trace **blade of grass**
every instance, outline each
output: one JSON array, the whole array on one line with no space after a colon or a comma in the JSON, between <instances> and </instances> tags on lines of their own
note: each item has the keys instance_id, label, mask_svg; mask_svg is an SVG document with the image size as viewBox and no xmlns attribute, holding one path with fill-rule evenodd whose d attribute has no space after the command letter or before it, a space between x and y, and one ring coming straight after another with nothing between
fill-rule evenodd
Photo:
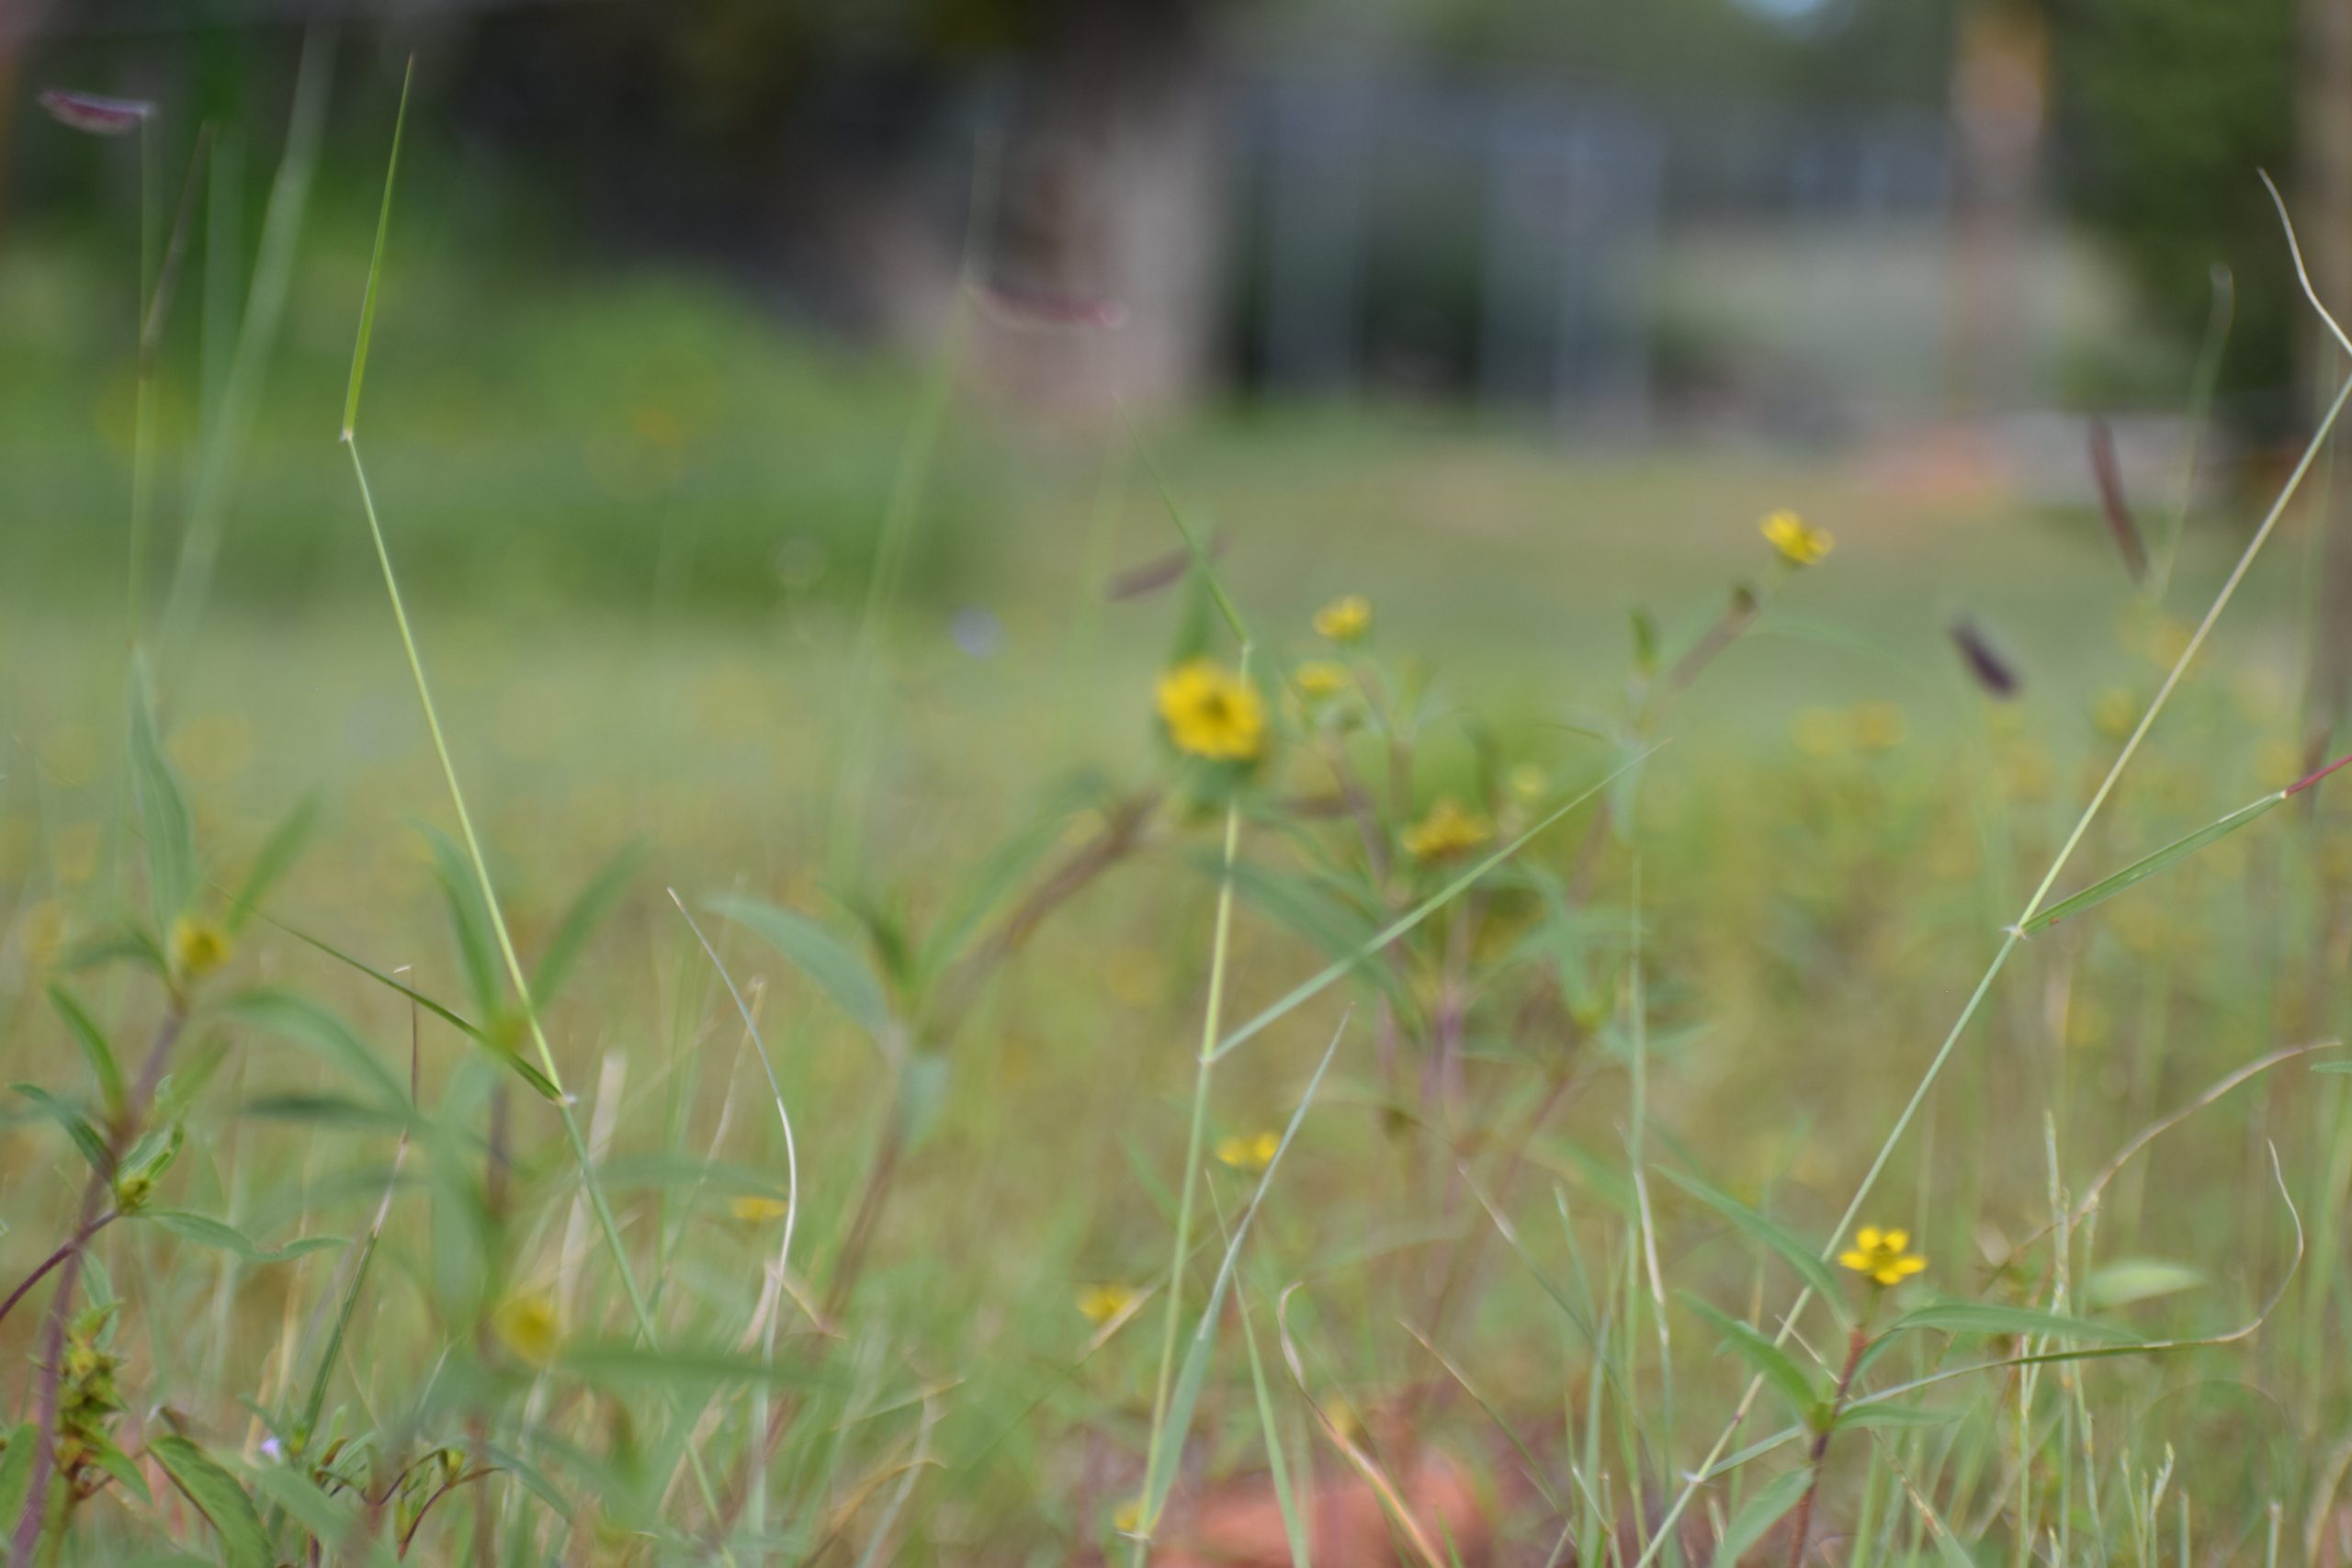
<instances>
[{"instance_id":1,"label":"blade of grass","mask_svg":"<svg viewBox=\"0 0 2352 1568\"><path fill-rule=\"evenodd\" d=\"M507 976L548 1083L556 1090L555 1106L583 1188L627 1294L639 1336L650 1352L660 1354L660 1335L596 1170L570 1097L562 1093L562 1079L481 848L431 691L366 471L355 429L345 429L341 442L349 457L373 546L409 669L474 877L489 916ZM367 310L372 313L382 266L394 169L388 169L387 197L379 216L379 231L368 272ZM685 1451L706 1509L715 1519L718 1502L697 1449L689 1443ZM356 355L345 402L346 411L356 412L364 376L364 361Z\"/></svg>"}]
</instances>

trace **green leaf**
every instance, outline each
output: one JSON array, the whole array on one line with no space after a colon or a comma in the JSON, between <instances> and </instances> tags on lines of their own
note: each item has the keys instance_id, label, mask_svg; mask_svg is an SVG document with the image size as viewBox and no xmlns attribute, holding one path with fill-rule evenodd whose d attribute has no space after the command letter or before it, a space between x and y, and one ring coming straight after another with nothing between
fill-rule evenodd
<instances>
[{"instance_id":1,"label":"green leaf","mask_svg":"<svg viewBox=\"0 0 2352 1568\"><path fill-rule=\"evenodd\" d=\"M1294 1568L1311 1568L1309 1531L1289 1477L1289 1463L1280 1434L1254 1333L1246 1290L1236 1289L1237 1314L1244 1332L1261 1438L1266 1450L1272 1485L1283 1521Z\"/></svg>"},{"instance_id":2,"label":"green leaf","mask_svg":"<svg viewBox=\"0 0 2352 1568\"><path fill-rule=\"evenodd\" d=\"M258 912L269 893L299 858L315 827L319 813L317 797L312 795L296 806L264 843L240 888L233 897L224 919L227 931L233 936Z\"/></svg>"},{"instance_id":3,"label":"green leaf","mask_svg":"<svg viewBox=\"0 0 2352 1568\"><path fill-rule=\"evenodd\" d=\"M379 1538L367 1542L364 1551L352 1550L360 1541L358 1506L343 1497L330 1495L311 1478L288 1463L239 1466L255 1489L300 1526L324 1551L325 1560L339 1562L358 1559L377 1564L390 1564L399 1561L390 1544Z\"/></svg>"},{"instance_id":4,"label":"green leaf","mask_svg":"<svg viewBox=\"0 0 2352 1568\"><path fill-rule=\"evenodd\" d=\"M1853 1406L1840 1413L1835 1424L1838 1428L1911 1428L1947 1425L1961 1418L1964 1411L1958 1408L1935 1408L1906 1406L1885 1404Z\"/></svg>"},{"instance_id":5,"label":"green leaf","mask_svg":"<svg viewBox=\"0 0 2352 1568\"><path fill-rule=\"evenodd\" d=\"M189 1439L176 1435L164 1435L151 1441L146 1449L183 1494L206 1517L219 1535L227 1568L273 1568L274 1553L250 1495L230 1472Z\"/></svg>"},{"instance_id":6,"label":"green leaf","mask_svg":"<svg viewBox=\"0 0 2352 1568\"><path fill-rule=\"evenodd\" d=\"M919 969L926 979L935 977L960 957L991 914L1040 861L1063 840L1078 801L1093 791L1074 785L1063 787L1032 822L1003 840L955 892L922 944Z\"/></svg>"},{"instance_id":7,"label":"green leaf","mask_svg":"<svg viewBox=\"0 0 2352 1568\"><path fill-rule=\"evenodd\" d=\"M1374 940L1377 931L1374 921L1309 877L1285 874L1244 862L1231 866L1232 884L1239 896L1327 953L1352 963L1361 977L1374 984L1400 1004L1410 1002L1405 987L1389 964L1382 961ZM1196 867L1213 878L1223 878L1227 873L1221 855L1205 854L1196 858Z\"/></svg>"},{"instance_id":8,"label":"green leaf","mask_svg":"<svg viewBox=\"0 0 2352 1568\"><path fill-rule=\"evenodd\" d=\"M2085 1299L2095 1307L2110 1308L2199 1287L2207 1282L2203 1272L2188 1265L2161 1259L2135 1258L2116 1260L2092 1270L2085 1283Z\"/></svg>"},{"instance_id":9,"label":"green leaf","mask_svg":"<svg viewBox=\"0 0 2352 1568\"><path fill-rule=\"evenodd\" d=\"M1811 1468L1800 1468L1779 1474L1749 1496L1727 1525L1712 1560L1714 1568L1735 1568L1747 1551L1798 1502L1815 1478Z\"/></svg>"},{"instance_id":10,"label":"green leaf","mask_svg":"<svg viewBox=\"0 0 2352 1568\"><path fill-rule=\"evenodd\" d=\"M1618 775L1614 773L1557 806L1513 839L1465 868L1418 905L1382 929L1359 953L1337 960L1295 987L1220 1040L1209 1056L1213 1061L1226 1056L1357 968L1363 961L1404 935L1603 789ZM1634 765L1628 761L1618 773Z\"/></svg>"},{"instance_id":11,"label":"green leaf","mask_svg":"<svg viewBox=\"0 0 2352 1568\"><path fill-rule=\"evenodd\" d=\"M1655 617L1647 608L1637 606L1629 612L1634 667L1636 674L1645 679L1655 674L1659 665L1659 634Z\"/></svg>"},{"instance_id":12,"label":"green leaf","mask_svg":"<svg viewBox=\"0 0 2352 1568\"><path fill-rule=\"evenodd\" d=\"M74 973L121 961L134 962L159 977L168 974L169 963L154 936L134 926L124 925L101 931L69 947L59 956L56 966L61 972Z\"/></svg>"},{"instance_id":13,"label":"green leaf","mask_svg":"<svg viewBox=\"0 0 2352 1568\"><path fill-rule=\"evenodd\" d=\"M838 1004L871 1038L891 1049L897 1044L897 1033L882 987L867 964L833 933L807 918L751 897L729 895L708 900L707 908L742 925L767 942Z\"/></svg>"},{"instance_id":14,"label":"green leaf","mask_svg":"<svg viewBox=\"0 0 2352 1568\"><path fill-rule=\"evenodd\" d=\"M49 998L74 1037L96 1079L110 1118L120 1117L127 1100L126 1085L108 1041L76 997L60 983L52 982L48 988Z\"/></svg>"},{"instance_id":15,"label":"green leaf","mask_svg":"<svg viewBox=\"0 0 2352 1568\"><path fill-rule=\"evenodd\" d=\"M32 1469L40 1441L40 1430L33 1422L24 1422L7 1432L6 1452L0 1452L0 1529L13 1529L14 1522L21 1517L30 1488Z\"/></svg>"},{"instance_id":16,"label":"green leaf","mask_svg":"<svg viewBox=\"0 0 2352 1568\"><path fill-rule=\"evenodd\" d=\"M2035 915L2020 928L2028 935L2041 931L2118 894L2255 820L2288 797L2282 790L2262 797L2169 844L2125 868Z\"/></svg>"},{"instance_id":17,"label":"green leaf","mask_svg":"<svg viewBox=\"0 0 2352 1568\"><path fill-rule=\"evenodd\" d=\"M11 1086L13 1091L31 1101L54 1121L70 1136L92 1168L103 1175L111 1173L114 1163L105 1141L92 1124L74 1108L40 1086L28 1083L17 1083Z\"/></svg>"},{"instance_id":18,"label":"green leaf","mask_svg":"<svg viewBox=\"0 0 2352 1568\"><path fill-rule=\"evenodd\" d=\"M131 1460L103 1437L96 1434L85 1434L83 1440L87 1444L95 1438L96 1447L88 1451L88 1457L115 1479L126 1493L145 1506L153 1507L153 1496L146 1479ZM7 1512L5 1497L0 1497L0 1515ZM0 1483L0 1491L5 1491L5 1483Z\"/></svg>"},{"instance_id":19,"label":"green leaf","mask_svg":"<svg viewBox=\"0 0 2352 1568\"><path fill-rule=\"evenodd\" d=\"M374 1089L385 1104L407 1109L408 1100L405 1085L352 1028L332 1011L297 993L263 987L239 993L220 1004L221 1016L309 1048L348 1078Z\"/></svg>"},{"instance_id":20,"label":"green leaf","mask_svg":"<svg viewBox=\"0 0 2352 1568\"><path fill-rule=\"evenodd\" d=\"M2117 1344L2139 1343L2141 1337L2122 1327L2037 1309L1990 1303L1951 1302L1933 1304L1909 1313L1890 1326L1888 1334L1912 1329L1931 1329L1958 1335L1979 1334L2005 1337L2037 1336Z\"/></svg>"},{"instance_id":21,"label":"green leaf","mask_svg":"<svg viewBox=\"0 0 2352 1568\"><path fill-rule=\"evenodd\" d=\"M403 83L388 164L379 218L366 283L345 407L343 433L346 442L354 435L377 306L379 282L383 267L400 152L413 73L414 59L412 55Z\"/></svg>"},{"instance_id":22,"label":"green leaf","mask_svg":"<svg viewBox=\"0 0 2352 1568\"><path fill-rule=\"evenodd\" d=\"M495 926L469 858L445 834L429 824L419 824L419 830L427 840L452 928L453 942L477 1010L487 1019L503 1011L506 990L494 935Z\"/></svg>"},{"instance_id":23,"label":"green leaf","mask_svg":"<svg viewBox=\"0 0 2352 1568\"><path fill-rule=\"evenodd\" d=\"M157 932L167 937L175 920L186 911L196 889L197 874L192 820L187 802L156 732L143 658L134 660L131 678L130 751L134 801L146 848L150 898Z\"/></svg>"},{"instance_id":24,"label":"green leaf","mask_svg":"<svg viewBox=\"0 0 2352 1568\"><path fill-rule=\"evenodd\" d=\"M330 1235L301 1236L275 1250L263 1247L229 1225L208 1216L179 1210L147 1210L134 1217L152 1221L185 1241L237 1254L249 1263L265 1264L285 1261L311 1253L346 1246L346 1238Z\"/></svg>"},{"instance_id":25,"label":"green leaf","mask_svg":"<svg viewBox=\"0 0 2352 1568\"><path fill-rule=\"evenodd\" d=\"M1694 1174L1660 1167L1661 1173L1726 1219L1743 1233L1781 1258L1840 1322L1849 1321L1845 1297L1828 1266L1797 1237L1758 1211L1744 1204Z\"/></svg>"},{"instance_id":26,"label":"green leaf","mask_svg":"<svg viewBox=\"0 0 2352 1568\"><path fill-rule=\"evenodd\" d=\"M575 897L558 924L531 976L532 998L536 1006L544 1008L558 992L592 935L616 906L645 858L644 846L632 844L607 862Z\"/></svg>"},{"instance_id":27,"label":"green leaf","mask_svg":"<svg viewBox=\"0 0 2352 1568\"><path fill-rule=\"evenodd\" d=\"M1722 1312L1700 1297L1681 1292L1684 1301L1722 1333L1734 1350L1789 1404L1800 1420L1810 1422L1822 1399L1811 1378L1761 1330Z\"/></svg>"}]
</instances>

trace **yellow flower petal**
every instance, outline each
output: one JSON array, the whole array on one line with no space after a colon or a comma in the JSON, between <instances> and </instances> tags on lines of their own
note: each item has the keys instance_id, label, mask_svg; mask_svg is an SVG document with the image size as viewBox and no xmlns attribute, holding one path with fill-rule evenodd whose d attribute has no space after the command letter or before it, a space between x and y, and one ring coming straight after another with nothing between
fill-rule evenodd
<instances>
[{"instance_id":1,"label":"yellow flower petal","mask_svg":"<svg viewBox=\"0 0 2352 1568\"><path fill-rule=\"evenodd\" d=\"M1865 1252L1876 1249L1882 1246L1882 1234L1876 1226L1863 1226L1856 1232L1856 1246Z\"/></svg>"},{"instance_id":2,"label":"yellow flower petal","mask_svg":"<svg viewBox=\"0 0 2352 1568\"><path fill-rule=\"evenodd\" d=\"M1908 1231L1898 1229L1884 1231L1882 1244L1887 1250L1897 1253L1904 1252L1907 1247L1909 1240Z\"/></svg>"},{"instance_id":3,"label":"yellow flower petal","mask_svg":"<svg viewBox=\"0 0 2352 1568\"><path fill-rule=\"evenodd\" d=\"M1263 746L1266 728L1265 705L1256 688L1238 674L1207 659L1198 659L1166 671L1159 680L1156 692L1157 705L1171 742L1182 751L1213 761L1249 761L1258 756Z\"/></svg>"},{"instance_id":4,"label":"yellow flower petal","mask_svg":"<svg viewBox=\"0 0 2352 1568\"><path fill-rule=\"evenodd\" d=\"M1870 1256L1859 1251L1849 1250L1840 1254L1837 1259L1842 1267L1859 1272L1868 1272L1872 1267Z\"/></svg>"}]
</instances>

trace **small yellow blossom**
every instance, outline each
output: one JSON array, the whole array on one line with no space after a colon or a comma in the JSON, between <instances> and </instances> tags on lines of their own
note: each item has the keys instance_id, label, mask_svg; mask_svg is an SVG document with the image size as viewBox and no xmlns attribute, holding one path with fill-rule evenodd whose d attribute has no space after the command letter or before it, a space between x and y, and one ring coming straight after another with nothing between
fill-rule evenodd
<instances>
[{"instance_id":1,"label":"small yellow blossom","mask_svg":"<svg viewBox=\"0 0 2352 1568\"><path fill-rule=\"evenodd\" d=\"M2130 691L2117 687L2105 693L2096 702L2093 716L2095 724L2101 734L2110 739L2120 741L2128 737L2138 722L2142 708Z\"/></svg>"},{"instance_id":2,"label":"small yellow blossom","mask_svg":"<svg viewBox=\"0 0 2352 1568\"><path fill-rule=\"evenodd\" d=\"M1908 1252L1909 1236L1907 1231L1900 1229L1881 1230L1874 1226L1862 1226L1856 1233L1854 1247L1838 1255L1839 1265L1865 1275L1880 1287L1890 1287L1923 1271L1927 1266L1925 1258Z\"/></svg>"},{"instance_id":3,"label":"small yellow blossom","mask_svg":"<svg viewBox=\"0 0 2352 1568\"><path fill-rule=\"evenodd\" d=\"M1838 755L1845 750L1851 737L1848 716L1837 710L1824 707L1809 707L1801 712L1792 723L1792 735L1800 751L1808 757L1824 758Z\"/></svg>"},{"instance_id":4,"label":"small yellow blossom","mask_svg":"<svg viewBox=\"0 0 2352 1568\"><path fill-rule=\"evenodd\" d=\"M214 923L185 915L175 921L170 935L170 957L173 972L185 978L197 979L215 971L227 962L232 953L232 942L226 932Z\"/></svg>"},{"instance_id":5,"label":"small yellow blossom","mask_svg":"<svg viewBox=\"0 0 2352 1568\"><path fill-rule=\"evenodd\" d=\"M1234 1169L1250 1172L1263 1171L1270 1166L1280 1146L1280 1135L1272 1131L1262 1131L1251 1136L1229 1135L1221 1140L1216 1150L1216 1156L1220 1163Z\"/></svg>"},{"instance_id":6,"label":"small yellow blossom","mask_svg":"<svg viewBox=\"0 0 2352 1568\"><path fill-rule=\"evenodd\" d=\"M554 1299L543 1292L525 1292L509 1296L494 1312L491 1325L501 1342L520 1359L542 1368L555 1360L563 1337Z\"/></svg>"},{"instance_id":7,"label":"small yellow blossom","mask_svg":"<svg viewBox=\"0 0 2352 1568\"><path fill-rule=\"evenodd\" d=\"M1441 798L1421 820L1404 830L1402 845L1415 859L1426 862L1450 859L1484 846L1494 837L1492 824L1483 816L1464 810L1450 797Z\"/></svg>"},{"instance_id":8,"label":"small yellow blossom","mask_svg":"<svg viewBox=\"0 0 2352 1568\"><path fill-rule=\"evenodd\" d=\"M759 1224L781 1219L790 1213L790 1204L784 1200L763 1195L744 1194L733 1197L729 1202L729 1213L737 1220L747 1224Z\"/></svg>"},{"instance_id":9,"label":"small yellow blossom","mask_svg":"<svg viewBox=\"0 0 2352 1568\"><path fill-rule=\"evenodd\" d=\"M1188 661L1162 674L1157 685L1157 705L1172 743L1183 752L1213 761L1247 761L1258 757L1264 744L1266 726L1264 705L1256 689L1240 676L1207 659Z\"/></svg>"},{"instance_id":10,"label":"small yellow blossom","mask_svg":"<svg viewBox=\"0 0 2352 1568\"><path fill-rule=\"evenodd\" d=\"M1298 666L1294 672L1294 685L1302 695L1311 700L1327 698L1340 693L1348 684L1349 675L1345 667L1335 660L1310 660Z\"/></svg>"},{"instance_id":11,"label":"small yellow blossom","mask_svg":"<svg viewBox=\"0 0 2352 1568\"><path fill-rule=\"evenodd\" d=\"M1103 1324L1126 1312L1136 1300L1136 1293L1132 1287L1121 1282L1105 1282L1087 1286L1078 1292L1076 1303L1080 1314L1093 1323Z\"/></svg>"},{"instance_id":12,"label":"small yellow blossom","mask_svg":"<svg viewBox=\"0 0 2352 1568\"><path fill-rule=\"evenodd\" d=\"M1834 539L1827 531L1808 525L1793 512L1785 509L1773 512L1761 520L1758 530L1786 561L1797 567L1810 566L1823 559L1834 548Z\"/></svg>"},{"instance_id":13,"label":"small yellow blossom","mask_svg":"<svg viewBox=\"0 0 2352 1568\"><path fill-rule=\"evenodd\" d=\"M1128 1499L1120 1505L1114 1513L1112 1524L1114 1531L1125 1536L1133 1536L1139 1530L1142 1521L1142 1500L1138 1497Z\"/></svg>"},{"instance_id":14,"label":"small yellow blossom","mask_svg":"<svg viewBox=\"0 0 2352 1568\"><path fill-rule=\"evenodd\" d=\"M1334 600L1319 610L1313 618L1313 628L1318 635L1335 643L1351 643L1363 639L1370 630L1373 608L1363 595L1350 594Z\"/></svg>"},{"instance_id":15,"label":"small yellow blossom","mask_svg":"<svg viewBox=\"0 0 2352 1568\"><path fill-rule=\"evenodd\" d=\"M1890 701L1869 701L1856 705L1849 716L1853 737L1858 748L1867 751L1883 751L1892 750L1901 744L1906 735L1906 723L1902 708Z\"/></svg>"}]
</instances>

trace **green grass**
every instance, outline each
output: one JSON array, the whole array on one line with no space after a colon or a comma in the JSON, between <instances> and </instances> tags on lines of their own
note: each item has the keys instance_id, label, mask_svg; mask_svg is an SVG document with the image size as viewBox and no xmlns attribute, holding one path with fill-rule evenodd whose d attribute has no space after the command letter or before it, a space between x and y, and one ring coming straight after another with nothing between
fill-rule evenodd
<instances>
[{"instance_id":1,"label":"green grass","mask_svg":"<svg viewBox=\"0 0 2352 1568\"><path fill-rule=\"evenodd\" d=\"M198 1222L118 1221L96 1235L84 1300L119 1303L103 1327L123 1407L104 1423L123 1478L74 1508L63 1561L107 1562L241 1540L173 1504L166 1472L288 1554L368 1526L395 1542L440 1481L461 1480L414 1535L414 1557L1055 1562L1098 1551L1159 1447L1174 1484L1155 1557L1179 1551L1231 1490L1370 1477L1445 1537L1491 1529L1498 1561L1624 1561L1684 1488L1758 1371L1770 1375L1723 1450L1749 1458L1693 1491L1686 1522L1754 1525L1798 1499L1802 1425L1773 1388L1826 1392L1847 1346L1825 1303L1771 1351L1782 1308L2180 649L2180 622L2134 604L2091 518L1900 490L1855 464L1667 449L1624 457L1378 407L1216 413L1128 454L1124 433L1050 443L959 377L911 513L906 588L867 615L871 545L915 420L922 376L799 338L723 292L661 276L509 277L446 257L403 260L396 210L361 434L419 655L405 666L347 460L334 449L367 248L309 245L240 482L216 593L195 636L154 676L171 759L214 888L233 888L277 821L315 794L324 826L216 976L71 966L78 945L145 919L153 791L128 787L121 575L130 460L111 281L59 242L0 257L10 514L0 532L0 1035L12 1070L96 1116L96 1100L46 987L64 978L130 1059L162 1015L188 1019L165 1105L188 1138L154 1205L232 1224L257 1253L303 1236L382 1239L277 1261L206 1245ZM2334 1529L2352 1390L2341 1337L2346 1079L2293 1055L2200 1104L2233 1071L2338 1032L2352 840L2331 784L2014 949L1862 1218L1909 1227L1930 1268L1870 1321L1930 1309L1867 1361L1854 1407L1930 1413L1839 1427L1813 1507L1847 1562L2287 1560ZM2290 779L2301 648L2301 511L2256 564L2152 734L2049 891L2058 899ZM1254 772L1201 773L1159 738L1151 681L1175 647L1238 659L1201 595L1187 588L1104 607L1082 658L1070 628L1108 442L1124 461L1108 554L1116 565L1178 542L1142 460L1205 531L1268 692L1317 648L1311 610L1364 592L1379 699L1342 734L1272 702L1277 740ZM1669 660L1720 615L1733 583L1773 577L1754 521L1792 504L1838 535L1681 697L1650 705L1664 747L1605 792L1613 827L1581 806L1392 949L1217 1059L1203 1053L1435 890L1400 830L1442 794L1494 815L1508 838L1623 766L1633 745L1629 609L1646 606ZM86 1177L73 1140L14 1096L0 1151L9 1286L57 1246ZM596 1221L564 1119L483 1043L301 938L365 962L539 1064L574 1096L626 1273ZM1257 1184L1204 1156L1228 1136L1291 1125L1338 1029L1329 1072L1234 1253L1231 1307L1195 1332ZM514 1005L575 894L635 843L643 859L552 998ZM2211 604L2252 519L2200 515L2171 589L2173 617ZM2026 681L2023 699L1993 705L1968 688L1943 637L1954 614L1977 615ZM991 944L1057 867L1142 824L1001 963ZM183 501L197 411L165 378L157 535ZM797 1132L791 1276L771 1290L779 1220L735 1197L783 1199L785 1143L756 1048ZM2125 1333L2214 1344L1908 1381ZM499 1306L544 1296L564 1342L546 1367L496 1326ZM840 873L844 746L860 730L862 863ZM459 780L483 858L435 863ZM959 650L948 617L967 604L1001 620L1001 650ZM324 1414L290 1466L261 1443L314 1400ZM30 1353L46 1287L0 1324L0 1350ZM293 992L333 1007L366 1042L256 998ZM1469 1476L1473 1508L1431 1502L1432 1453ZM1140 1299L1099 1325L1075 1305L1088 1285ZM1332 758L1365 790L1361 817L1332 808ZM2120 1150L2194 1107L2073 1207ZM427 683L448 745L447 773L419 721Z\"/></svg>"}]
</instances>

